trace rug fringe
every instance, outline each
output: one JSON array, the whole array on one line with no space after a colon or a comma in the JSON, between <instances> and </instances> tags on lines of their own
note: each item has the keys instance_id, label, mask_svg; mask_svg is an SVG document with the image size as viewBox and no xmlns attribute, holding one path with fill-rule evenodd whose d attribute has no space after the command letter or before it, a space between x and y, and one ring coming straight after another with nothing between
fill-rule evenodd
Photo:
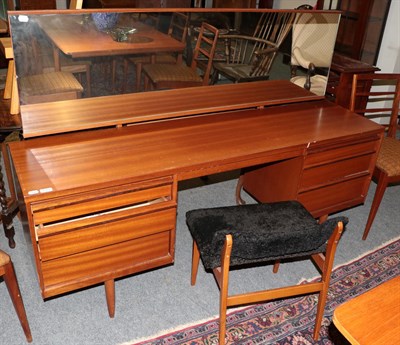
<instances>
[{"instance_id":1,"label":"rug fringe","mask_svg":"<svg viewBox=\"0 0 400 345\"><path fill-rule=\"evenodd\" d=\"M119 345L132 345L148 340L154 339L158 337L162 336L166 334L178 331L181 329L183 329L194 326L195 325L200 325L216 319L219 316L211 316L213 317L206 318L199 321L194 321L192 322L167 329L162 330L159 332L150 336L146 336L126 342L118 344Z\"/></svg>"}]
</instances>

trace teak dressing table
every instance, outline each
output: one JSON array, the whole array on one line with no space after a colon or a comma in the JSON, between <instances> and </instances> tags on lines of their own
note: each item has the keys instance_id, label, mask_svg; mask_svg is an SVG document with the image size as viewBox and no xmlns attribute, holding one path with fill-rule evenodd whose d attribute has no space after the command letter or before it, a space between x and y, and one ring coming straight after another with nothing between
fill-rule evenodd
<instances>
[{"instance_id":1,"label":"teak dressing table","mask_svg":"<svg viewBox=\"0 0 400 345\"><path fill-rule=\"evenodd\" d=\"M299 199L316 218L325 219L329 214L360 204L365 200L383 133L383 127L284 80L210 86L116 96L107 96L20 106L25 140L7 144L24 230L30 243L43 299L100 283L105 283L107 303L110 316L115 315L114 279L173 263L174 257L178 181L243 168L239 186L260 201Z\"/></svg>"}]
</instances>

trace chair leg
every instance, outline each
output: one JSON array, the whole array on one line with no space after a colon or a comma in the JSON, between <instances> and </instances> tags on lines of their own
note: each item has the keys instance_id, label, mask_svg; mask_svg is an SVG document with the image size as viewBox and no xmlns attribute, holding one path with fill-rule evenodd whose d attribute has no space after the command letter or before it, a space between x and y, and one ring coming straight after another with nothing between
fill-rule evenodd
<instances>
[{"instance_id":1,"label":"chair leg","mask_svg":"<svg viewBox=\"0 0 400 345\"><path fill-rule=\"evenodd\" d=\"M343 223L340 222L337 226L334 232L331 236L328 242L324 260L323 263L321 275L321 280L323 285L319 293L315 326L313 336L314 340L318 340L326 303L330 282L336 248L343 231Z\"/></svg>"},{"instance_id":2,"label":"chair leg","mask_svg":"<svg viewBox=\"0 0 400 345\"><path fill-rule=\"evenodd\" d=\"M221 253L221 269L220 292L220 308L219 323L220 321L219 330L219 345L225 345L226 325L226 319L227 307L229 279L230 258L232 249L232 236L227 234L225 243Z\"/></svg>"},{"instance_id":3,"label":"chair leg","mask_svg":"<svg viewBox=\"0 0 400 345\"><path fill-rule=\"evenodd\" d=\"M32 337L22 298L13 266L11 261L4 265L5 273L3 277L10 295L13 304L26 337L27 341L30 342L32 341Z\"/></svg>"},{"instance_id":4,"label":"chair leg","mask_svg":"<svg viewBox=\"0 0 400 345\"><path fill-rule=\"evenodd\" d=\"M367 237L373 222L376 215L382 199L388 184L388 176L385 172L379 171L377 177L377 185L371 208L366 225L362 239L366 240Z\"/></svg>"},{"instance_id":5,"label":"chair leg","mask_svg":"<svg viewBox=\"0 0 400 345\"><path fill-rule=\"evenodd\" d=\"M280 260L276 260L274 263L273 268L273 273L277 273L279 269L280 264Z\"/></svg>"},{"instance_id":6,"label":"chair leg","mask_svg":"<svg viewBox=\"0 0 400 345\"><path fill-rule=\"evenodd\" d=\"M125 93L127 89L128 79L129 66L129 62L128 59L125 58L123 62L123 78L122 93Z\"/></svg>"},{"instance_id":7,"label":"chair leg","mask_svg":"<svg viewBox=\"0 0 400 345\"><path fill-rule=\"evenodd\" d=\"M105 286L107 305L110 318L113 318L115 314L115 283L114 279L109 280L105 281Z\"/></svg>"},{"instance_id":8,"label":"chair leg","mask_svg":"<svg viewBox=\"0 0 400 345\"><path fill-rule=\"evenodd\" d=\"M247 203L241 198L241 192L243 185L243 180L244 178L242 174L241 174L239 178L237 183L235 197L236 195L236 204L239 205L243 205Z\"/></svg>"},{"instance_id":9,"label":"chair leg","mask_svg":"<svg viewBox=\"0 0 400 345\"><path fill-rule=\"evenodd\" d=\"M86 69L86 75L87 91L87 97L91 97L91 68L89 64Z\"/></svg>"},{"instance_id":10,"label":"chair leg","mask_svg":"<svg viewBox=\"0 0 400 345\"><path fill-rule=\"evenodd\" d=\"M141 86L142 64L141 62L137 62L136 65L136 90L134 91L139 92L141 90Z\"/></svg>"},{"instance_id":11,"label":"chair leg","mask_svg":"<svg viewBox=\"0 0 400 345\"><path fill-rule=\"evenodd\" d=\"M193 287L196 283L196 281L198 270L200 258L200 253L198 249L197 245L195 241L193 241L192 261L191 283L191 284Z\"/></svg>"}]
</instances>

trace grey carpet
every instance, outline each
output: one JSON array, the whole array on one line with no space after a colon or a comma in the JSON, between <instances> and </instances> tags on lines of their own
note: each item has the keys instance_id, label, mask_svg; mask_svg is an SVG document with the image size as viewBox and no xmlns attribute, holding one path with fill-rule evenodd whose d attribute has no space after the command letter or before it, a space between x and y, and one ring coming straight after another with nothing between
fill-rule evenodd
<instances>
[{"instance_id":1,"label":"grey carpet","mask_svg":"<svg viewBox=\"0 0 400 345\"><path fill-rule=\"evenodd\" d=\"M98 286L44 301L41 297L30 255L30 250L25 243L19 220L15 218L16 238L17 246L14 250L9 249L3 234L0 234L0 248L12 255L33 336L32 344L51 345L115 345L139 338L150 336L163 330L209 318L218 314L218 289L212 275L200 269L197 284L193 288L190 284L191 238L184 222L185 211L194 208L234 204L235 175L226 175L211 176L211 183L202 187L198 180L180 184L175 264L167 267L132 276L116 281L116 314L114 319L109 318L106 305L104 287ZM362 242L361 238L376 183L372 183L366 204L341 212L351 220L339 245L335 265L343 264L400 235L400 186L394 186L387 189L378 214L368 239ZM310 278L316 275L315 268L308 262L282 264L278 275L273 275L270 266L245 271L241 270L234 271L231 280L232 291L242 291L264 287L273 287L289 282L297 282L303 277ZM25 338L8 295L4 282L0 281L0 344L9 345L26 344Z\"/></svg>"}]
</instances>

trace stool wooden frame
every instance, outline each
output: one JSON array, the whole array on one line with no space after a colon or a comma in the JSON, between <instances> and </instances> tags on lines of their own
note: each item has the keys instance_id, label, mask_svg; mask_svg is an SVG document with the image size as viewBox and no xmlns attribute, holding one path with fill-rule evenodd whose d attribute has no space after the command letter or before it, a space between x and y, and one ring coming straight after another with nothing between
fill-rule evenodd
<instances>
[{"instance_id":1,"label":"stool wooden frame","mask_svg":"<svg viewBox=\"0 0 400 345\"><path fill-rule=\"evenodd\" d=\"M246 304L251 304L286 297L315 293L319 292L316 320L313 336L316 341L319 337L319 333L324 312L333 264L337 245L343 231L343 223L339 222L327 243L326 251L325 255L321 254L314 254L310 256L321 272L321 280L319 281L273 289L234 295L229 295L228 291L229 281L230 258L232 250L233 242L232 235L226 235L225 243L221 253L221 266L213 269L214 276L220 289L220 313L219 336L219 345L225 344L226 322L226 315L228 307L238 306ZM191 285L195 285L200 258L200 252L194 240L193 247ZM277 263L274 267L274 273L277 269Z\"/></svg>"}]
</instances>

